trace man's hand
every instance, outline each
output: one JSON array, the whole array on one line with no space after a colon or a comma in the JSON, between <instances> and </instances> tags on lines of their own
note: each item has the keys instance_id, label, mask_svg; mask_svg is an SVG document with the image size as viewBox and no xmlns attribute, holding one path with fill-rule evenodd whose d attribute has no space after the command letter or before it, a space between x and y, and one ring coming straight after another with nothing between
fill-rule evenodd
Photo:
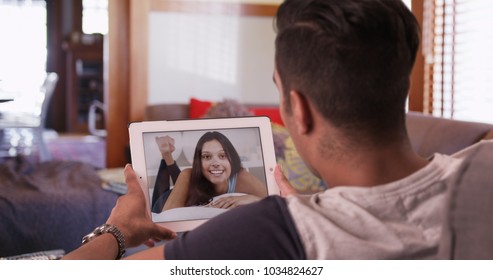
<instances>
[{"instance_id":1,"label":"man's hand","mask_svg":"<svg viewBox=\"0 0 493 280\"><path fill-rule=\"evenodd\" d=\"M106 223L110 224L118 228L124 236L125 242L127 247L134 247L144 243L150 246L154 246L154 241L175 238L177 234L167 229L159 226L152 222L149 212L146 209L145 197L139 185L136 175L130 165L127 165L124 171L128 188L128 192L119 198ZM113 259L117 256L118 248L116 239L109 234L103 234L78 248L63 257L62 259ZM149 258L163 258L163 251L158 247L154 250L147 250L153 254L146 256Z\"/></svg>"},{"instance_id":2,"label":"man's hand","mask_svg":"<svg viewBox=\"0 0 493 280\"><path fill-rule=\"evenodd\" d=\"M144 243L149 246L153 245L155 241L170 239L176 237L176 233L157 225L152 221L149 213L146 209L146 204L144 195L138 181L137 177L130 164L127 164L124 171L126 183L128 187L128 192L119 198L106 223L116 226L123 234L128 247L132 247L140 245Z\"/></svg>"},{"instance_id":3,"label":"man's hand","mask_svg":"<svg viewBox=\"0 0 493 280\"><path fill-rule=\"evenodd\" d=\"M275 179L280 191L280 196L285 197L289 196L290 195L297 194L297 192L292 186L289 182L288 180L283 173L280 165L278 164L275 169L274 171L274 175Z\"/></svg>"}]
</instances>

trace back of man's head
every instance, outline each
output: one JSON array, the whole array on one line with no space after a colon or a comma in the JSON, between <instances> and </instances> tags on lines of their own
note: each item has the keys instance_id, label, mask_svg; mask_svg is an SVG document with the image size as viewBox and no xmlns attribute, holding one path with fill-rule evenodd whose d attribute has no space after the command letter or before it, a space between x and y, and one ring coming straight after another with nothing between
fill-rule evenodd
<instances>
[{"instance_id":1,"label":"back of man's head","mask_svg":"<svg viewBox=\"0 0 493 280\"><path fill-rule=\"evenodd\" d=\"M409 79L419 42L417 21L401 0L286 0L279 8L276 20L278 34L276 40L276 67L284 88L285 100L289 106L289 90L295 90L306 97L331 124L354 137L367 137L380 141L383 135L391 136L404 131L405 103L409 86ZM358 131L360 136L353 132Z\"/></svg>"}]
</instances>

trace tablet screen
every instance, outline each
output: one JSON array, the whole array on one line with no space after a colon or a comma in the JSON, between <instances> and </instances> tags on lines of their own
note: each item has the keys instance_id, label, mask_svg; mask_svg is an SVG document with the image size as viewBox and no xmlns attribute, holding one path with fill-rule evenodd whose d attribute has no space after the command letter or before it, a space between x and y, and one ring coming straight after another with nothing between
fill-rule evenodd
<instances>
[{"instance_id":1,"label":"tablet screen","mask_svg":"<svg viewBox=\"0 0 493 280\"><path fill-rule=\"evenodd\" d=\"M161 122L166 125L166 129L152 126L141 129L131 137L132 162L136 171L141 177L141 183L154 222L168 225L177 222L206 220L231 209L257 201L271 194L276 194L276 188L272 186L272 173L275 163L270 125L267 133L264 125L232 127L222 126L208 127L210 121L185 129L176 129L181 125L168 125L173 122ZM141 141L133 141L136 135L140 135ZM194 121L182 121L185 126ZM143 158L133 154L143 152ZM137 151L135 142L143 150ZM138 161L136 166L134 159Z\"/></svg>"}]
</instances>

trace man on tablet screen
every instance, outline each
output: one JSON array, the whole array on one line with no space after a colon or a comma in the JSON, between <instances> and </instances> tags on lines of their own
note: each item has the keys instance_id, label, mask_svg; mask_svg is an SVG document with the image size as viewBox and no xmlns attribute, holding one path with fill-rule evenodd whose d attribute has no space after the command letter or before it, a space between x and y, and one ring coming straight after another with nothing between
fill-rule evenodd
<instances>
[{"instance_id":1,"label":"man on tablet screen","mask_svg":"<svg viewBox=\"0 0 493 280\"><path fill-rule=\"evenodd\" d=\"M420 157L412 150L405 126L405 106L409 85L409 78L419 44L417 21L401 0L286 0L279 8L276 19L277 35L274 80L280 95L280 109L283 120L299 153L311 170L330 187L324 192L306 196L295 195L279 167L274 172L283 197L270 196L260 201L231 210L180 236L154 224L146 213L143 195L132 168L128 165L124 170L130 192L120 198L104 228L96 232L87 243L65 257L82 259L101 258L113 259L121 254L125 246L137 246L149 240L173 239L166 244L133 254L130 258L209 259L372 259L395 258L434 258L441 230L441 213L445 203L446 178L458 168L461 159L452 156L436 155L429 161Z\"/></svg>"}]
</instances>

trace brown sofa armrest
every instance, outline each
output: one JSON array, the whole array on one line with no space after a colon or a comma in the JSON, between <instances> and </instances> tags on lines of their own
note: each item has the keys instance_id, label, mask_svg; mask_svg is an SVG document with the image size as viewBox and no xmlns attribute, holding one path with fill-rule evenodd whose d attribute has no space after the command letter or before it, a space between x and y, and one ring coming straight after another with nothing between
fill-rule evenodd
<instances>
[{"instance_id":1,"label":"brown sofa armrest","mask_svg":"<svg viewBox=\"0 0 493 280\"><path fill-rule=\"evenodd\" d=\"M158 104L156 105L151 105L147 106L145 114L145 120L149 121L162 120L172 120L187 119L189 116L189 104Z\"/></svg>"},{"instance_id":2,"label":"brown sofa armrest","mask_svg":"<svg viewBox=\"0 0 493 280\"><path fill-rule=\"evenodd\" d=\"M493 130L489 131L482 139L483 140L489 140L493 139Z\"/></svg>"},{"instance_id":3,"label":"brown sofa armrest","mask_svg":"<svg viewBox=\"0 0 493 280\"><path fill-rule=\"evenodd\" d=\"M435 153L452 154L480 141L488 134L488 137L493 137L493 125L484 123L461 121L441 118L414 112L408 112L406 121L408 133L414 150L423 157L429 157Z\"/></svg>"}]
</instances>

